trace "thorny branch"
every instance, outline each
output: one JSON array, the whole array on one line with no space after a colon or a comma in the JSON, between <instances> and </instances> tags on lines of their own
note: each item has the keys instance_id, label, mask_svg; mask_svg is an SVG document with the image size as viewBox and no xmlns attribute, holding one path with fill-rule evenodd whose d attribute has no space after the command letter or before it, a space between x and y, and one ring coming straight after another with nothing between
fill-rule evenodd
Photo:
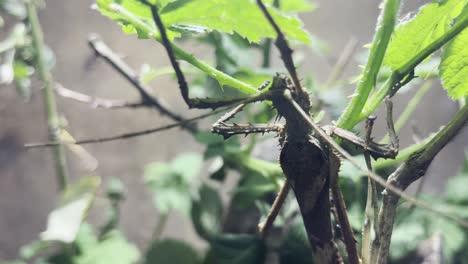
<instances>
[{"instance_id":1,"label":"thorny branch","mask_svg":"<svg viewBox=\"0 0 468 264\"><path fill-rule=\"evenodd\" d=\"M390 175L387 181L387 185L383 193L383 202L379 214L379 219L378 223L380 232L380 246L378 252L378 256L377 263L386 263L388 254L396 211L400 197L394 193L391 189L396 188L400 190L405 190L409 185L423 176L434 158L445 146L449 142L453 139L466 124L468 117L468 105L465 105L445 127L437 133L435 137L430 140L422 150L417 152L412 155Z\"/></svg>"},{"instance_id":2,"label":"thorny branch","mask_svg":"<svg viewBox=\"0 0 468 264\"><path fill-rule=\"evenodd\" d=\"M162 114L167 116L176 121L183 122L184 118L175 113L168 108L160 99L156 98L149 93L150 89L148 86L141 82L138 76L128 64L127 64L114 52L96 35L92 34L89 38L88 42L90 46L95 52L98 56L102 58L107 62L128 81L135 87L140 94L143 104L153 107ZM196 132L196 127L192 124L188 123L184 123L182 127L193 133Z\"/></svg>"}]
</instances>

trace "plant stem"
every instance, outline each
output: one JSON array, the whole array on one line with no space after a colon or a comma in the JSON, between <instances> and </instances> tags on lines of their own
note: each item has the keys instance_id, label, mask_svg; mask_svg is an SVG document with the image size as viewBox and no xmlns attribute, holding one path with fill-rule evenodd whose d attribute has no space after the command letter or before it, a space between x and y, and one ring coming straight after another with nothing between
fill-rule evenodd
<instances>
[{"instance_id":1,"label":"plant stem","mask_svg":"<svg viewBox=\"0 0 468 264\"><path fill-rule=\"evenodd\" d=\"M468 107L466 104L450 121L446 126L442 129L419 151L413 154L393 173L389 177L387 181L388 185L383 194L383 205L379 213L380 244L377 263L386 263L389 251L390 242L398 203L400 197L390 192L388 186L393 186L402 190L404 190L411 184L423 176L434 158L459 132L465 126L468 119ZM456 221L462 225L463 223Z\"/></svg>"},{"instance_id":2,"label":"plant stem","mask_svg":"<svg viewBox=\"0 0 468 264\"><path fill-rule=\"evenodd\" d=\"M431 83L430 81L426 81L416 93L407 105L404 111L400 116L395 124L395 132L399 132L407 121L418 105L421 101L424 95L428 92L431 87ZM389 136L387 135L382 139L381 143L385 143L389 141Z\"/></svg>"},{"instance_id":3,"label":"plant stem","mask_svg":"<svg viewBox=\"0 0 468 264\"><path fill-rule=\"evenodd\" d=\"M44 43L42 30L39 21L36 8L33 1L27 1L27 5L28 17L31 28L33 45L36 52L36 66L38 70L39 76L43 86L42 90L47 117L49 138L50 141L56 142L60 142L60 130L61 130L58 112L53 89L53 83L51 75L47 67L44 56ZM68 180L65 153L62 145L58 144L53 147L53 152L55 163L55 167L59 189L62 190L67 186Z\"/></svg>"},{"instance_id":4,"label":"plant stem","mask_svg":"<svg viewBox=\"0 0 468 264\"><path fill-rule=\"evenodd\" d=\"M395 26L395 24L400 4L400 0L385 0L384 7L381 13L381 20L377 27L377 31L371 47L369 58L361 79L351 101L338 121L337 126L346 129L351 129L357 122L359 115L364 107L371 91L375 86L377 75L382 64L385 53Z\"/></svg>"},{"instance_id":5,"label":"plant stem","mask_svg":"<svg viewBox=\"0 0 468 264\"><path fill-rule=\"evenodd\" d=\"M425 144L431 140L433 136L434 135L432 135L416 144L414 144L400 151L399 152L398 156L394 159L380 159L376 161L373 165L373 166L375 170L379 170L385 168L395 165L405 160L414 153L424 148Z\"/></svg>"},{"instance_id":6,"label":"plant stem","mask_svg":"<svg viewBox=\"0 0 468 264\"><path fill-rule=\"evenodd\" d=\"M246 94L255 94L259 91L254 87L230 76L214 68L207 63L198 59L191 54L185 51L173 43L171 43L173 51L178 58L183 60L191 64L204 72L218 81L222 86L227 85L237 90ZM110 11L115 12L122 16L138 29L144 32L150 36L157 41L161 43L161 38L159 32L153 27L149 25L137 17L127 10L122 6L114 3L110 3L107 7Z\"/></svg>"},{"instance_id":7,"label":"plant stem","mask_svg":"<svg viewBox=\"0 0 468 264\"><path fill-rule=\"evenodd\" d=\"M397 83L413 71L415 67L431 54L441 48L445 44L452 39L463 30L468 26L468 16L463 16L450 30L423 49L410 59L402 66L394 70L389 78L377 92L371 96L359 117L355 123L357 123L364 119L369 115L374 112L395 85Z\"/></svg>"}]
</instances>

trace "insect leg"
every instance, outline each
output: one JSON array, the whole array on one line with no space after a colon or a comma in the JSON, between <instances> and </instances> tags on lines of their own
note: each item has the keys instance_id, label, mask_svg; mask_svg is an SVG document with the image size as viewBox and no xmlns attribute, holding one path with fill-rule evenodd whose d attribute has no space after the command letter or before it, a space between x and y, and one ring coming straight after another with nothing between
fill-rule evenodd
<instances>
[{"instance_id":1,"label":"insect leg","mask_svg":"<svg viewBox=\"0 0 468 264\"><path fill-rule=\"evenodd\" d=\"M217 121L213 124L212 128L212 132L219 134L227 138L233 135L242 134L262 133L275 132L280 133L283 129L283 125L277 124L235 124L237 123L227 124L226 122L231 119L244 108L246 104L240 104L232 110L224 115Z\"/></svg>"}]
</instances>

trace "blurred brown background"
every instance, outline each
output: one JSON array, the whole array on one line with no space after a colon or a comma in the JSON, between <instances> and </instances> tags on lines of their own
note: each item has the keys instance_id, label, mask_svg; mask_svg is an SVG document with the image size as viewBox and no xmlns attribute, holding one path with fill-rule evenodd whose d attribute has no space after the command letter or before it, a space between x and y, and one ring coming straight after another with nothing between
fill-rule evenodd
<instances>
[{"instance_id":1,"label":"blurred brown background","mask_svg":"<svg viewBox=\"0 0 468 264\"><path fill-rule=\"evenodd\" d=\"M32 101L25 105L12 87L0 87L0 260L15 257L20 246L35 238L45 227L47 214L54 208L57 196L52 160L49 149L24 150L23 143L34 141L44 141L46 137L45 117L38 84L36 81ZM92 53L85 42L90 32L98 32L112 48L125 56L126 61L137 70L145 62L157 67L167 66L168 62L161 46L155 42L137 40L135 36L125 36L117 25L90 8L93 0L46 0L47 7L39 13L45 33L45 39L56 54L57 63L54 73L55 79L66 87L86 94L116 99L135 99L139 96L128 83L101 61L91 67L87 67ZM91 145L85 147L100 162L96 173L104 178L104 183L111 177L119 177L128 189L127 199L122 206L122 226L129 239L144 248L150 237L158 216L152 204L150 192L144 186L142 176L144 165L153 161L166 161L176 157L176 153L201 150L189 134L179 130L172 130L166 132L130 140ZM301 71L305 73L311 71L322 81L326 79L334 60L351 37L356 37L360 46L371 41L378 13L379 0L336 1L315 0L319 5L319 10L301 16L307 29L329 45L329 53L326 57L307 53L307 60ZM69 123L68 129L78 139L133 131L168 123L171 121L150 110L99 110L62 98L58 98L61 111ZM458 108L449 100L442 89L434 87L425 98L423 106L418 108L413 118L424 135L436 130L448 121ZM463 158L464 149L468 141L467 128L440 153L431 167L425 191L439 191L447 177L455 174ZM155 94L164 98L175 111L182 113L187 109L180 97L175 81L163 77L153 84ZM171 215L169 225L164 235L192 240L197 239L190 224L176 215ZM72 181L88 174L71 153L68 157ZM98 223L103 220L104 199L98 199L91 215L91 221ZM210 58L210 51L199 46L185 44L188 50L206 58ZM417 6L429 0L404 1L404 11L415 11ZM403 109L411 92L398 98L396 109L397 114ZM401 137L403 146L411 143L410 129L405 127ZM359 72L354 61L349 68L348 77ZM350 94L353 87L345 91Z\"/></svg>"}]
</instances>

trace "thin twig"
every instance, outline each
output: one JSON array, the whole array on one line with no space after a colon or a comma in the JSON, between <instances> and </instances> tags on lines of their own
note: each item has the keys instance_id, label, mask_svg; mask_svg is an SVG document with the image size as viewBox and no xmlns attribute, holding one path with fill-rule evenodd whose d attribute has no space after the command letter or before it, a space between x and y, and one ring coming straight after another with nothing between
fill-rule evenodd
<instances>
[{"instance_id":1,"label":"thin twig","mask_svg":"<svg viewBox=\"0 0 468 264\"><path fill-rule=\"evenodd\" d=\"M354 166L363 172L388 191L402 198L408 202L433 213L444 217L451 220L468 229L468 222L455 215L444 212L438 209L432 208L432 206L405 193L399 188L389 184L380 176L364 167L337 143L316 124L312 121L308 115L294 100L289 90L285 90L284 95L285 97L302 117L310 127L314 129L323 140L332 147L345 158ZM464 120L465 122L468 117L468 113L465 113ZM468 112L468 106L464 107L464 111Z\"/></svg>"},{"instance_id":2,"label":"thin twig","mask_svg":"<svg viewBox=\"0 0 468 264\"><path fill-rule=\"evenodd\" d=\"M400 190L405 190L411 184L423 176L434 158L446 144L452 140L466 124L468 117L468 105L465 105L451 120L445 127L441 130L427 143L423 149L413 154L396 170L389 177L383 195L382 207L379 213L379 227L381 238L381 244L379 249L377 263L386 263L389 251L389 247L392 233L396 210L400 197L393 192L389 187L396 188ZM467 228L463 220L459 221L451 215L450 219L456 220L460 224ZM450 216L446 212L440 215ZM432 208L432 211L437 210Z\"/></svg>"},{"instance_id":3,"label":"thin twig","mask_svg":"<svg viewBox=\"0 0 468 264\"><path fill-rule=\"evenodd\" d=\"M53 83L51 75L46 64L44 52L44 44L43 35L34 1L27 1L28 20L31 27L33 44L36 54L36 65L39 73L39 77L42 82L43 87L42 91L44 99L46 114L47 114L49 138L52 141L60 141L60 131L61 129L57 107L53 90ZM56 144L53 149L56 173L60 190L64 190L68 183L68 178L65 153L62 144Z\"/></svg>"},{"instance_id":4,"label":"thin twig","mask_svg":"<svg viewBox=\"0 0 468 264\"><path fill-rule=\"evenodd\" d=\"M78 102L89 104L94 108L103 108L107 109L122 108L134 108L143 107L147 106L144 102L130 102L122 100L118 100L106 99L97 97L93 97L86 94L71 90L66 88L62 84L56 83L55 87L55 91L62 97L74 100Z\"/></svg>"},{"instance_id":5,"label":"thin twig","mask_svg":"<svg viewBox=\"0 0 468 264\"><path fill-rule=\"evenodd\" d=\"M143 103L149 105L153 107L162 114L167 116L172 119L180 122L184 121L184 118L175 113L168 108L160 99L156 98L150 94L150 88L146 85L141 82L138 76L128 64L127 64L95 34L91 34L89 38L88 42L90 46L95 52L99 56L107 62L128 81L135 87L140 94L142 99ZM196 127L192 124L185 123L182 127L193 133L197 132L196 131Z\"/></svg>"},{"instance_id":6,"label":"thin twig","mask_svg":"<svg viewBox=\"0 0 468 264\"><path fill-rule=\"evenodd\" d=\"M223 112L227 110L227 108L223 108L193 118L187 119L183 121L160 127L133 132L112 136L99 138L79 140L75 141L63 142L57 142L35 143L31 143L25 144L26 149L27 148L50 147L65 144L75 144L80 145L96 143L100 143L126 139L151 134L162 131L177 127L182 126L195 121Z\"/></svg>"},{"instance_id":7,"label":"thin twig","mask_svg":"<svg viewBox=\"0 0 468 264\"><path fill-rule=\"evenodd\" d=\"M299 91L303 91L296 69L292 56L293 51L290 47L284 35L279 27L272 17L262 1L261 0L257 0L257 4L271 25L274 29L277 35L277 40L276 38L275 44L280 52L281 56L286 68L288 71L293 81L295 88Z\"/></svg>"}]
</instances>

